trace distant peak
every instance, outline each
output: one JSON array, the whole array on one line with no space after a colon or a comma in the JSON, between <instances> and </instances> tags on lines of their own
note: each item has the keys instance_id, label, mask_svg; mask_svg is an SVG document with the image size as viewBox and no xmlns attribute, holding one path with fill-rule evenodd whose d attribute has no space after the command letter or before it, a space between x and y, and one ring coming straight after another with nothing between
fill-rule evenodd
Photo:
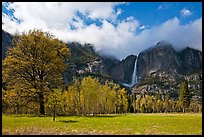
<instances>
[{"instance_id":1,"label":"distant peak","mask_svg":"<svg viewBox=\"0 0 204 137\"><path fill-rule=\"evenodd\" d=\"M196 49L189 47L187 47L183 50L196 50Z\"/></svg>"},{"instance_id":2,"label":"distant peak","mask_svg":"<svg viewBox=\"0 0 204 137\"><path fill-rule=\"evenodd\" d=\"M164 49L168 48L169 50L169 48L174 50L171 43L167 41L161 41L159 42L155 45L147 49L142 51L141 53L148 52L153 50L163 48L161 49L166 48Z\"/></svg>"},{"instance_id":3,"label":"distant peak","mask_svg":"<svg viewBox=\"0 0 204 137\"><path fill-rule=\"evenodd\" d=\"M151 48L172 48L173 50L173 47L171 43L167 41L161 41L159 42L154 46Z\"/></svg>"},{"instance_id":4,"label":"distant peak","mask_svg":"<svg viewBox=\"0 0 204 137\"><path fill-rule=\"evenodd\" d=\"M167 41L162 41L158 42L155 46L171 46L171 43Z\"/></svg>"},{"instance_id":5,"label":"distant peak","mask_svg":"<svg viewBox=\"0 0 204 137\"><path fill-rule=\"evenodd\" d=\"M192 48L190 47L186 47L186 48L181 51L182 52L191 51L195 51L202 52L197 49Z\"/></svg>"}]
</instances>

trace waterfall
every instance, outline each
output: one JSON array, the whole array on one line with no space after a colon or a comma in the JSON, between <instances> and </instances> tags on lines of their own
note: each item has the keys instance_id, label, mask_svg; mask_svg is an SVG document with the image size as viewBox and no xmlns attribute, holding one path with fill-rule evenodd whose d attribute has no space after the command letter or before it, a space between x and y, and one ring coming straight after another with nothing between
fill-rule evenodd
<instances>
[{"instance_id":1,"label":"waterfall","mask_svg":"<svg viewBox=\"0 0 204 137\"><path fill-rule=\"evenodd\" d=\"M137 63L138 57L136 57L134 68L133 75L132 76L132 80L130 86L131 84L131 87L138 82L137 71Z\"/></svg>"},{"instance_id":2,"label":"waterfall","mask_svg":"<svg viewBox=\"0 0 204 137\"><path fill-rule=\"evenodd\" d=\"M124 86L131 87L135 85L138 81L137 72L137 64L138 56L137 56L135 61L134 68L132 76L131 84L130 82L129 84L123 83Z\"/></svg>"}]
</instances>

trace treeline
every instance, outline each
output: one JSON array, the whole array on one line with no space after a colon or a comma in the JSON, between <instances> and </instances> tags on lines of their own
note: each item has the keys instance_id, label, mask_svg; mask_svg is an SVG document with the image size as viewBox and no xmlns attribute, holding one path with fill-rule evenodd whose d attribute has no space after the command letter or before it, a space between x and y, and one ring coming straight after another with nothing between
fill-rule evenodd
<instances>
[{"instance_id":1,"label":"treeline","mask_svg":"<svg viewBox=\"0 0 204 137\"><path fill-rule=\"evenodd\" d=\"M202 112L202 104L195 100L191 100L190 94L186 82L183 82L180 87L180 94L178 99L173 99L167 96L164 100L159 93L156 96L144 94L133 94L130 96L127 95L127 91L123 88L116 84L110 81L106 81L103 85L97 78L88 77L84 77L82 80L74 79L73 84L62 89L55 89L51 92L49 94L45 94L45 114L50 115L56 114L57 115L90 115L101 114L122 113L131 112L138 113L158 113L187 112L191 112L195 113ZM6 90L2 89L2 112L9 114L40 114L39 97L33 92L24 91L18 90Z\"/></svg>"},{"instance_id":2,"label":"treeline","mask_svg":"<svg viewBox=\"0 0 204 137\"><path fill-rule=\"evenodd\" d=\"M91 115L100 114L121 113L126 113L128 108L127 94L125 89L120 87L119 85L109 81L107 81L102 85L97 78L85 77L81 81L75 80L72 85L64 89L55 89L45 97L45 113L48 115L52 115L53 113L57 115ZM35 100L35 97L29 99L29 95L22 95L25 93L18 94L18 92L13 90L11 91L7 91L3 90L3 103L2 107L3 113L20 114L39 114L39 105L37 100Z\"/></svg>"},{"instance_id":3,"label":"treeline","mask_svg":"<svg viewBox=\"0 0 204 137\"><path fill-rule=\"evenodd\" d=\"M170 98L167 94L165 99L162 99L160 94L155 95L141 94L132 94L132 98L131 96L132 102L132 106L133 112L138 113L163 113L180 112L184 112L182 113L189 112L194 112L192 113L202 112L202 104L197 100L192 100L191 93L190 95L190 90L188 89L188 85L187 81L185 81L181 83L179 91L179 98L176 99Z\"/></svg>"},{"instance_id":4,"label":"treeline","mask_svg":"<svg viewBox=\"0 0 204 137\"><path fill-rule=\"evenodd\" d=\"M148 95L143 94L145 95L138 95L134 98L136 98L132 104L132 108L134 113L166 113L179 112L177 113L184 112L191 112L195 113L202 112L202 104L201 104L197 101L191 101L188 107L184 107L184 106L181 100L177 99L178 100L174 100L169 98L164 99L164 100L160 98L156 98L155 96Z\"/></svg>"}]
</instances>

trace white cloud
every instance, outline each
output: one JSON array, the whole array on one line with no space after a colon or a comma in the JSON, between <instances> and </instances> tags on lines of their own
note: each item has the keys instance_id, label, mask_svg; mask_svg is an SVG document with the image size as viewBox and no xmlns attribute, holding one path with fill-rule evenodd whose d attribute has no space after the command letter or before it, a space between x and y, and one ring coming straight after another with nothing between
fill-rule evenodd
<instances>
[{"instance_id":1,"label":"white cloud","mask_svg":"<svg viewBox=\"0 0 204 137\"><path fill-rule=\"evenodd\" d=\"M117 9L117 10L116 14L119 15L123 12L122 9Z\"/></svg>"},{"instance_id":2,"label":"white cloud","mask_svg":"<svg viewBox=\"0 0 204 137\"><path fill-rule=\"evenodd\" d=\"M152 46L158 42L164 40L168 41L173 44L174 48L178 50L182 49L187 46L192 47L196 49L202 50L202 18L196 20L190 24L185 25L181 25L178 18L174 18L169 20L158 26L150 28L140 24L138 20L131 16L123 20L117 20L117 16L121 13L120 9L114 11L113 6L114 8L115 3L45 3L22 3L16 3L10 4L10 7L15 8L14 15L18 19L22 20L20 24L15 19L4 14L2 14L3 29L13 34L17 31L20 32L29 30L35 28L42 29L50 32L60 39L66 42L71 41L77 41L81 43L89 43L93 44L95 49L102 54L115 56L119 59L125 58L127 55L134 54L139 54L143 50ZM99 19L103 25L98 26L95 24L85 25L85 21L74 14L78 11L85 15L89 18L95 19ZM136 35L135 31L139 29L143 29L140 33ZM77 28L74 30L70 29L70 24ZM75 21L72 19L75 18Z\"/></svg>"},{"instance_id":3,"label":"white cloud","mask_svg":"<svg viewBox=\"0 0 204 137\"><path fill-rule=\"evenodd\" d=\"M189 10L185 8L183 8L180 12L182 16L188 16L192 15L192 12Z\"/></svg>"},{"instance_id":4,"label":"white cloud","mask_svg":"<svg viewBox=\"0 0 204 137\"><path fill-rule=\"evenodd\" d=\"M146 26L145 25L141 25L140 28L142 30L146 28Z\"/></svg>"},{"instance_id":5,"label":"white cloud","mask_svg":"<svg viewBox=\"0 0 204 137\"><path fill-rule=\"evenodd\" d=\"M15 3L10 3L9 6L13 9L15 9L14 16L18 19L24 21L21 23L26 24L32 24L39 27L39 22L43 23L44 24L49 28L63 28L67 26L69 21L74 17L75 17L76 12L78 11L84 14L87 14L87 16L93 19L97 18L104 19L108 19L115 18L115 14L113 10L113 6L120 4L118 3L105 2L101 3L90 3L84 2L86 3L79 2L81 3L75 2L77 3L71 2L66 2L62 3L56 2L48 2L50 3L42 2L43 3L32 2L26 3L28 2L22 3L24 2L19 2Z\"/></svg>"},{"instance_id":6,"label":"white cloud","mask_svg":"<svg viewBox=\"0 0 204 137\"><path fill-rule=\"evenodd\" d=\"M192 24L181 25L179 19L175 17L175 18L171 19L156 27L151 27L153 28L143 30L142 32L137 35L135 35L132 33L128 33L128 35L118 35L114 38L114 42L111 37L107 36L107 38L106 42L101 43L107 46L103 46L102 51L107 54L113 55L120 59L125 58L127 55L134 54L138 55L140 52L150 47L154 46L157 42L165 40L166 41L170 42L173 46L175 50L179 51L183 49L188 46L189 47L202 51L202 18L200 18L191 23ZM113 49L112 45L117 44Z\"/></svg>"},{"instance_id":7,"label":"white cloud","mask_svg":"<svg viewBox=\"0 0 204 137\"><path fill-rule=\"evenodd\" d=\"M188 46L193 48L198 49L202 51L202 18L196 20L190 24L185 25L181 25L179 20L176 16L175 18L169 20L165 22L159 26L151 28L152 29L147 29L143 31L138 35L135 38L135 45L141 45L137 47L140 48L140 51L152 46L158 42L164 40L170 42L176 50L180 50ZM144 45L145 47L145 48L143 47Z\"/></svg>"}]
</instances>

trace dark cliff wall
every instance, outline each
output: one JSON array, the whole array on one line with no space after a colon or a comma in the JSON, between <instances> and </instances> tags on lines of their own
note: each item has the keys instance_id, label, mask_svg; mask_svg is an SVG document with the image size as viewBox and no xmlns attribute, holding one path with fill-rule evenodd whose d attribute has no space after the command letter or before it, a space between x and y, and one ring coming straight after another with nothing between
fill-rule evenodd
<instances>
[{"instance_id":1,"label":"dark cliff wall","mask_svg":"<svg viewBox=\"0 0 204 137\"><path fill-rule=\"evenodd\" d=\"M131 81L132 76L134 68L135 61L137 56L131 55L127 57L123 60L117 65L111 69L110 74L113 79L119 81L123 83L130 83Z\"/></svg>"},{"instance_id":2,"label":"dark cliff wall","mask_svg":"<svg viewBox=\"0 0 204 137\"><path fill-rule=\"evenodd\" d=\"M147 74L160 70L169 72L173 73L175 72L179 72L179 68L181 67L178 56L176 52L172 47L171 45L161 45L159 42L157 45L140 53L138 56L138 67L137 74L141 77L145 76Z\"/></svg>"}]
</instances>

